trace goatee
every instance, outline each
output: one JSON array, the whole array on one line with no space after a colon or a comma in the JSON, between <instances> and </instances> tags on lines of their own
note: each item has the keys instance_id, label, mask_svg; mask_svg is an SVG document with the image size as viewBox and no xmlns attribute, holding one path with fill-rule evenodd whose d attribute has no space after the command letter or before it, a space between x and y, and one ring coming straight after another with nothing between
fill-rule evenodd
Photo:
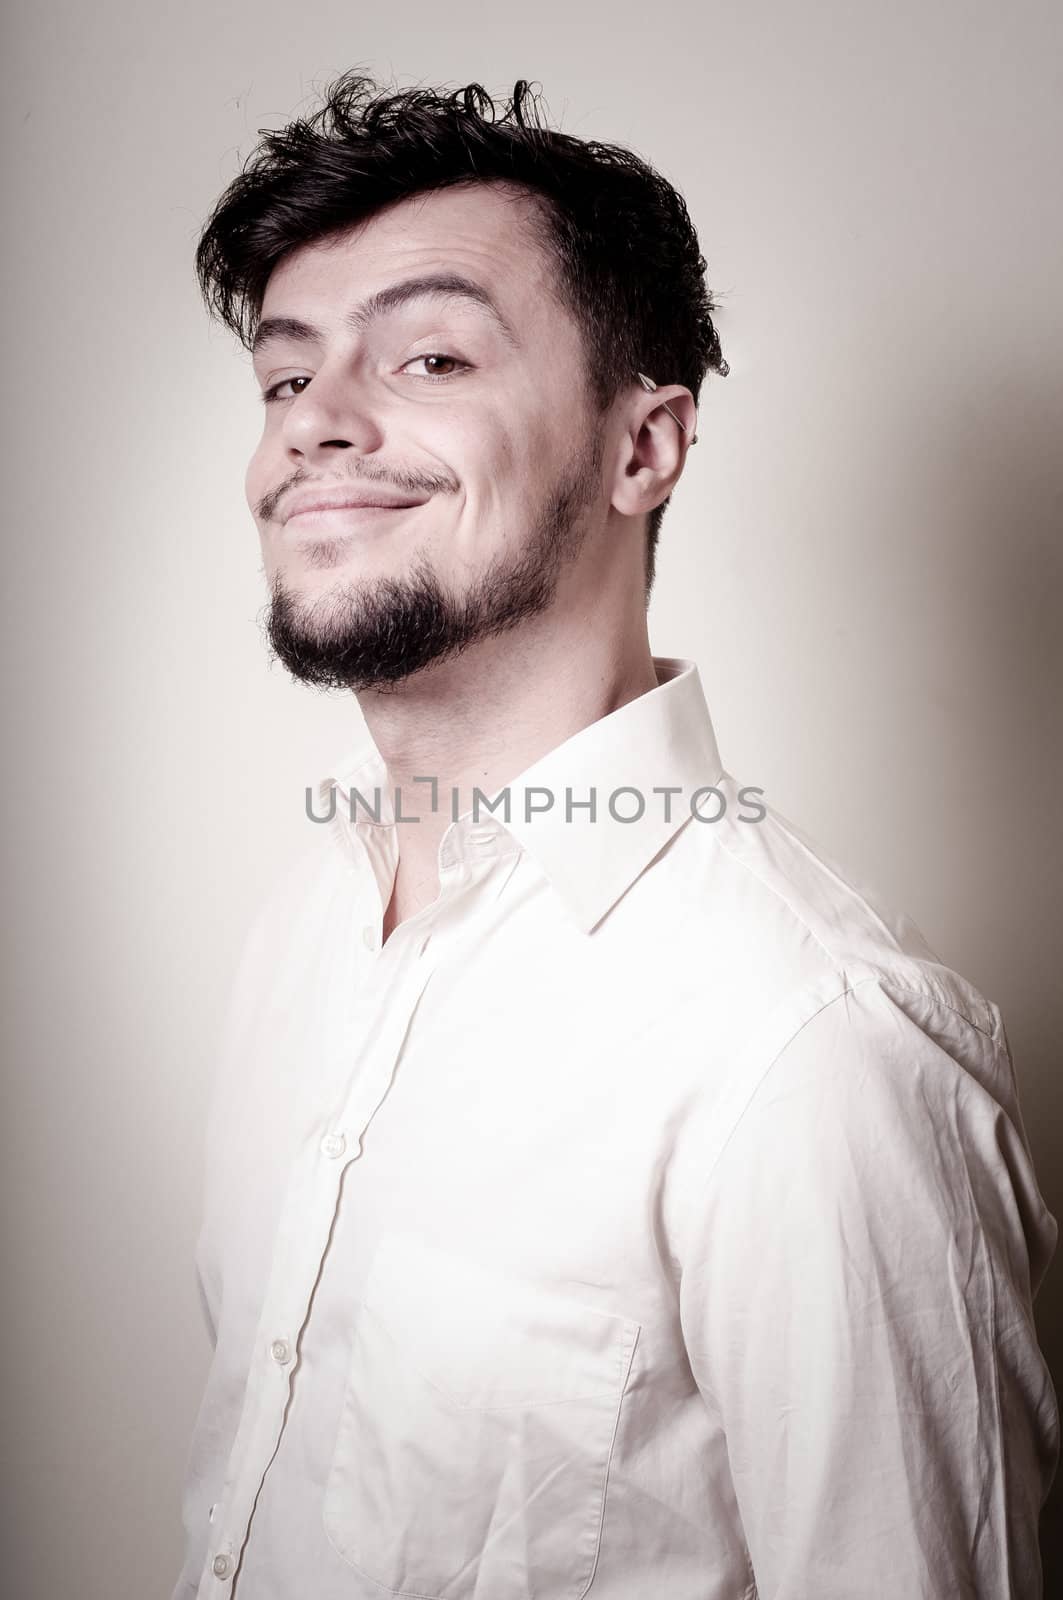
<instances>
[{"instance_id":1,"label":"goatee","mask_svg":"<svg viewBox=\"0 0 1063 1600\"><path fill-rule=\"evenodd\" d=\"M408 575L344 584L310 604L301 601L275 576L266 633L271 649L297 680L322 689L367 690L393 686L430 665L456 655L478 641L513 628L550 605L563 564L578 554L586 533L585 514L600 489L601 436L596 434L591 448L565 480L555 487L526 548L515 557L506 553L496 557L467 591L458 597L446 591L428 558L421 557ZM330 565L327 545L315 564Z\"/></svg>"}]
</instances>

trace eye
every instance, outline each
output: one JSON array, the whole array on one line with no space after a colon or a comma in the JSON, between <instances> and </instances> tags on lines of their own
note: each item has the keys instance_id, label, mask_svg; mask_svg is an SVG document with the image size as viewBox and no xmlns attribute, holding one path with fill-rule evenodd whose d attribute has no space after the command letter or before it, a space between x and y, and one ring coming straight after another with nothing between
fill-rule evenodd
<instances>
[{"instance_id":1,"label":"eye","mask_svg":"<svg viewBox=\"0 0 1063 1600\"><path fill-rule=\"evenodd\" d=\"M300 375L280 381L268 387L260 396L264 405L295 397L280 395L279 391L288 384L310 382L308 377ZM408 366L418 361L429 362L441 362L460 366L467 370L471 370L471 364L458 357L441 352L428 352L410 359L404 366ZM457 373L423 373L419 375L427 381L437 383L450 381Z\"/></svg>"},{"instance_id":2,"label":"eye","mask_svg":"<svg viewBox=\"0 0 1063 1600\"><path fill-rule=\"evenodd\" d=\"M404 365L408 366L417 361L440 362L456 364L468 369L470 364L455 356L440 352L430 352L414 357ZM436 373L425 373L420 375L430 381L439 382L445 382L457 374L452 373L441 374Z\"/></svg>"},{"instance_id":3,"label":"eye","mask_svg":"<svg viewBox=\"0 0 1063 1600\"><path fill-rule=\"evenodd\" d=\"M262 393L260 397L264 404L269 404L280 399L279 390L288 384L298 382L309 382L308 378L301 376L297 376L292 378L283 380L266 388Z\"/></svg>"}]
</instances>

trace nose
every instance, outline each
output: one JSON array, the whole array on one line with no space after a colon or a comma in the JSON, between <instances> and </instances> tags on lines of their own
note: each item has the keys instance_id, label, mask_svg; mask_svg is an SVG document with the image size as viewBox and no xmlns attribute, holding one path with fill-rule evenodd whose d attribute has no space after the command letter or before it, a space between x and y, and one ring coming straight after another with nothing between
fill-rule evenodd
<instances>
[{"instance_id":1,"label":"nose","mask_svg":"<svg viewBox=\"0 0 1063 1600\"><path fill-rule=\"evenodd\" d=\"M367 454L377 450L383 441L383 430L379 416L366 395L364 385L360 385L350 371L324 365L311 379L305 390L287 404L283 425L285 446L289 453L309 462L327 459L338 450L355 448Z\"/></svg>"}]
</instances>

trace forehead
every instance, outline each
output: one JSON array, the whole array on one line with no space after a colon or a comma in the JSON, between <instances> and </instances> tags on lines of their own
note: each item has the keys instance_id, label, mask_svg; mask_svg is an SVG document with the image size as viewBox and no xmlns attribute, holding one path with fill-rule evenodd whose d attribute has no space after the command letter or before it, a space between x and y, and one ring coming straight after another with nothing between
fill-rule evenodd
<instances>
[{"instance_id":1,"label":"forehead","mask_svg":"<svg viewBox=\"0 0 1063 1600\"><path fill-rule=\"evenodd\" d=\"M483 285L514 319L528 321L548 305L556 316L557 303L553 262L534 236L532 225L534 198L500 184L477 183L411 196L386 207L360 223L289 252L270 274L261 308L263 317L294 309L292 298L313 299L321 311L334 305L338 313L349 300L362 297L400 277L451 269Z\"/></svg>"}]
</instances>

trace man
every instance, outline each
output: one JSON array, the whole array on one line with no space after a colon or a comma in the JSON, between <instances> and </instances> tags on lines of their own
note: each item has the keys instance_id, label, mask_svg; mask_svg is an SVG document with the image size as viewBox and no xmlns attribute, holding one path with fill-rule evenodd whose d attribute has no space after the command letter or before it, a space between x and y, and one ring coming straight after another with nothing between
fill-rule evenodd
<instances>
[{"instance_id":1,"label":"man","mask_svg":"<svg viewBox=\"0 0 1063 1600\"><path fill-rule=\"evenodd\" d=\"M1059 1450L1056 1401L1033 1331L1031 1302L1057 1241L1032 1168L1001 1012L722 765L695 664L651 654L645 619L660 515L687 459L705 370L725 372L696 238L679 195L630 153L557 135L529 119L526 83L500 118L479 89L372 96L370 80L347 75L314 120L273 135L215 208L196 257L207 301L252 348L266 422L246 479L270 588L269 641L298 680L355 691L372 738L310 799L307 856L279 882L250 934L236 983L210 1122L200 1272L217 1348L189 1460L186 1561L176 1596L356 1600L390 1594L452 1600L902 1600L1039 1595L1037 1521Z\"/></svg>"}]
</instances>

